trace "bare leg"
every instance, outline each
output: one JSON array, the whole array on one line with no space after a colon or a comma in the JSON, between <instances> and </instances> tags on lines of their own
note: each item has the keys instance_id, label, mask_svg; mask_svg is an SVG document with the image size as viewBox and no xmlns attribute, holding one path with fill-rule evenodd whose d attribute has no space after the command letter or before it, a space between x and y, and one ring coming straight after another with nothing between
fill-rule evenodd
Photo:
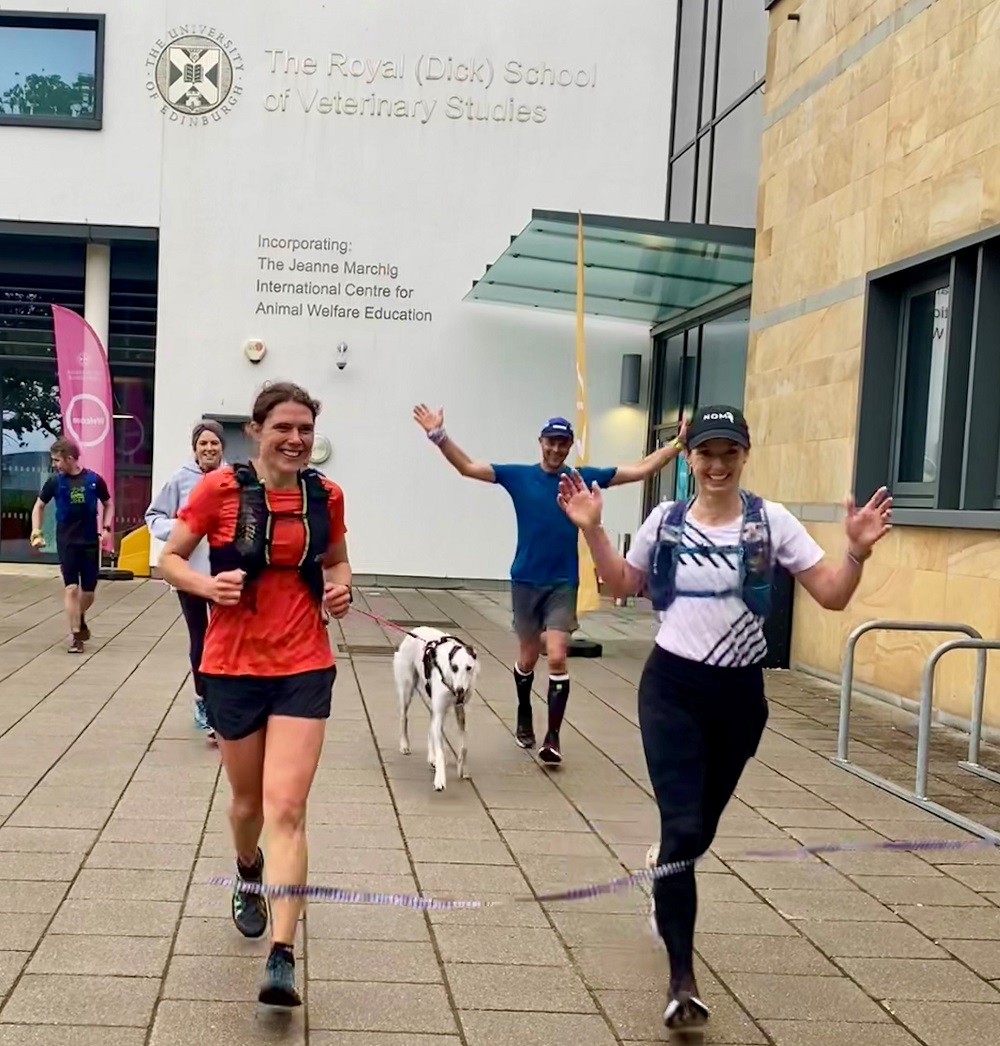
<instances>
[{"instance_id":1,"label":"bare leg","mask_svg":"<svg viewBox=\"0 0 1000 1046\"><path fill-rule=\"evenodd\" d=\"M81 602L79 585L66 585L64 592L64 607L66 614L70 633L74 635L80 631L81 613Z\"/></svg>"},{"instance_id":2,"label":"bare leg","mask_svg":"<svg viewBox=\"0 0 1000 1046\"><path fill-rule=\"evenodd\" d=\"M261 729L248 737L235 741L220 740L220 752L231 790L229 817L237 858L244 868L253 868L257 862L257 853L263 822L263 786L265 730Z\"/></svg>"},{"instance_id":3,"label":"bare leg","mask_svg":"<svg viewBox=\"0 0 1000 1046\"><path fill-rule=\"evenodd\" d=\"M272 715L268 722L263 781L263 804L268 844L267 878L270 882L285 885L304 885L308 871L308 855L306 831L306 813L307 801L324 742L326 720ZM293 945L297 923L304 903L302 898L278 898L273 901L272 938L275 944Z\"/></svg>"}]
</instances>

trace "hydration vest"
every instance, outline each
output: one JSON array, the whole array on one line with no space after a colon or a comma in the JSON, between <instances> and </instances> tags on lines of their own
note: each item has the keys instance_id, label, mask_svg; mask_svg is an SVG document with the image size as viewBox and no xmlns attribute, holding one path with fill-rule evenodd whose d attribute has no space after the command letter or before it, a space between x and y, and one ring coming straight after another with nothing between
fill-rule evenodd
<instances>
[{"instance_id":1,"label":"hydration vest","mask_svg":"<svg viewBox=\"0 0 1000 1046\"><path fill-rule=\"evenodd\" d=\"M767 617L771 610L773 575L771 536L763 500L757 495L741 490L740 495L743 507L740 544L731 546L695 545L682 547L686 515L693 501L677 501L664 513L659 525L656 543L653 549L647 583L647 590L655 610L661 612L666 610L678 596L698 598L724 598L737 595L756 617ZM693 558L736 554L738 565L738 579L736 587L728 590L684 590L676 588L677 565L682 557Z\"/></svg>"},{"instance_id":2,"label":"hydration vest","mask_svg":"<svg viewBox=\"0 0 1000 1046\"><path fill-rule=\"evenodd\" d=\"M321 560L328 550L330 531L328 505L329 493L315 469L300 470L297 477L302 495L302 509L296 513L273 513L268 505L266 491L252 465L234 464L232 468L239 487L239 503L236 527L232 542L209 549L211 574L240 569L245 571L247 584L258 578L265 569L296 569L315 600L322 603L324 578ZM305 530L302 556L295 566L277 566L271 563L270 557L275 518L300 518Z\"/></svg>"},{"instance_id":3,"label":"hydration vest","mask_svg":"<svg viewBox=\"0 0 1000 1046\"><path fill-rule=\"evenodd\" d=\"M55 503L57 523L63 524L68 521L72 510L81 504L72 500L73 491L83 491L83 504L88 522L91 523L92 537L96 539L98 535L96 522L98 506L97 486L99 477L93 470L83 469L77 476L71 477L59 472L56 480ZM80 480L75 484L71 480Z\"/></svg>"}]
</instances>

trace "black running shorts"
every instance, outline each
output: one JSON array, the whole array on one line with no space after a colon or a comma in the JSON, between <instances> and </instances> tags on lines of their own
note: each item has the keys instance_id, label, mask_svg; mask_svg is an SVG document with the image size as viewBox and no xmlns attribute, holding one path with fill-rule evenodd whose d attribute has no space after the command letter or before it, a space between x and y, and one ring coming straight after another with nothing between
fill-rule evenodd
<instances>
[{"instance_id":1,"label":"black running shorts","mask_svg":"<svg viewBox=\"0 0 1000 1046\"><path fill-rule=\"evenodd\" d=\"M205 706L210 725L223 740L234 741L251 735L265 726L270 716L287 716L295 718L326 719L331 715L332 691L336 675L336 666L325 669L314 670L291 675L271 677L251 676L219 676L207 675L203 677Z\"/></svg>"},{"instance_id":2,"label":"black running shorts","mask_svg":"<svg viewBox=\"0 0 1000 1046\"><path fill-rule=\"evenodd\" d=\"M59 549L60 569L64 584L66 587L77 585L85 592L92 592L96 590L99 574L99 554L97 546L70 545Z\"/></svg>"}]
</instances>

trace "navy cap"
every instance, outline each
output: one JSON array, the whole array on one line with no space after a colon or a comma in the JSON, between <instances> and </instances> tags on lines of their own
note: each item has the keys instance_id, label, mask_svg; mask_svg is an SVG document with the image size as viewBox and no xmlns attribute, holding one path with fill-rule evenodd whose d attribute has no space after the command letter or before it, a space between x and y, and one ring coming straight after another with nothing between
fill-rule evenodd
<instances>
[{"instance_id":1,"label":"navy cap","mask_svg":"<svg viewBox=\"0 0 1000 1046\"><path fill-rule=\"evenodd\" d=\"M747 449L751 446L748 426L744 416L739 409L726 405L711 405L696 409L688 424L686 436L687 446L693 448L713 439L724 439L729 440Z\"/></svg>"},{"instance_id":2,"label":"navy cap","mask_svg":"<svg viewBox=\"0 0 1000 1046\"><path fill-rule=\"evenodd\" d=\"M541 438L563 439L574 440L574 433L571 423L566 419L559 417L555 417L549 419L544 426L540 434Z\"/></svg>"}]
</instances>

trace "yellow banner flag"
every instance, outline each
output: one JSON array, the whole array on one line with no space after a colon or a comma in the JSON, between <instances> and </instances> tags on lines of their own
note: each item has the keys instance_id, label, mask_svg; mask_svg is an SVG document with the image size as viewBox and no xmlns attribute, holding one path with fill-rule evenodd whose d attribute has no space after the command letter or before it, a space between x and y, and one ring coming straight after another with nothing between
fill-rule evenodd
<instances>
[{"instance_id":1,"label":"yellow banner flag","mask_svg":"<svg viewBox=\"0 0 1000 1046\"><path fill-rule=\"evenodd\" d=\"M586 359L584 329L585 275L583 224L582 213L578 212L576 286L576 463L579 468L589 463L589 450L586 378ZM577 607L578 616L600 609L600 601L595 567L586 541L581 532L578 537L579 547L579 581Z\"/></svg>"}]
</instances>

